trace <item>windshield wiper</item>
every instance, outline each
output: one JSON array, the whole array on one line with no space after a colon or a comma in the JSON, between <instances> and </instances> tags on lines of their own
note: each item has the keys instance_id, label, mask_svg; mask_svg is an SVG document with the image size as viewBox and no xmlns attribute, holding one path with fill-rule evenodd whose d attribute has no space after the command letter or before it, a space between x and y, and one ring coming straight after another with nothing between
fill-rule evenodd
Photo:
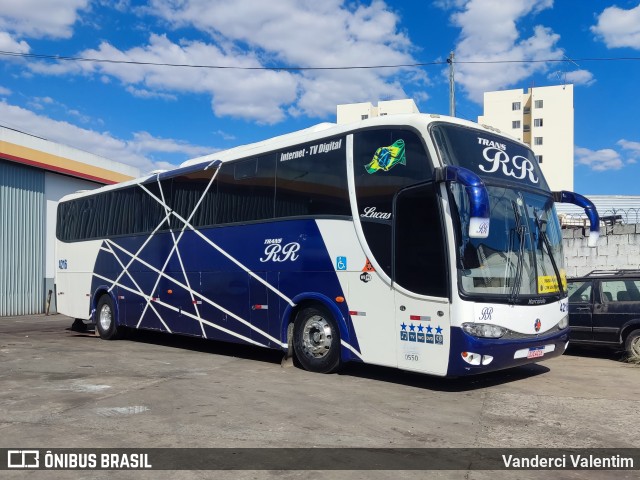
<instances>
[{"instance_id":1,"label":"windshield wiper","mask_svg":"<svg viewBox=\"0 0 640 480\"><path fill-rule=\"evenodd\" d=\"M515 276L510 296L511 303L515 303L518 297L520 291L522 279L522 273L524 265L525 239L525 228L522 221L522 216L518 209L516 202L512 200L512 203L516 225L515 230L518 236L519 246L518 253L518 257Z\"/></svg>"},{"instance_id":2,"label":"windshield wiper","mask_svg":"<svg viewBox=\"0 0 640 480\"><path fill-rule=\"evenodd\" d=\"M558 287L558 292L562 293L563 289L561 276L554 256L552 250L550 242L548 237L546 233L546 228L543 228L543 221L539 218L537 210L534 210L534 216L539 235L543 242L545 246L555 274L556 276Z\"/></svg>"}]
</instances>

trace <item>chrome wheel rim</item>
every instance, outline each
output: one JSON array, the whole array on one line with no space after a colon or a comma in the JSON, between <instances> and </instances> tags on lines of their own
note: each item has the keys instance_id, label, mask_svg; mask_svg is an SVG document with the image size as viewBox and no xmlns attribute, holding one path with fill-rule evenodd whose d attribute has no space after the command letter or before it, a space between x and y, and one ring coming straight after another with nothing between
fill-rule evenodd
<instances>
[{"instance_id":1,"label":"chrome wheel rim","mask_svg":"<svg viewBox=\"0 0 640 480\"><path fill-rule=\"evenodd\" d=\"M631 357L635 358L640 359L640 335L639 337L635 337L631 342L630 347L630 353Z\"/></svg>"},{"instance_id":2,"label":"chrome wheel rim","mask_svg":"<svg viewBox=\"0 0 640 480\"><path fill-rule=\"evenodd\" d=\"M330 324L321 315L314 315L305 321L302 333L302 338L304 350L307 355L313 358L323 358L328 354L331 348L333 337Z\"/></svg>"},{"instance_id":3,"label":"chrome wheel rim","mask_svg":"<svg viewBox=\"0 0 640 480\"><path fill-rule=\"evenodd\" d=\"M103 331L107 331L110 329L112 322L112 312L110 306L105 304L100 310L99 315L99 322L101 327Z\"/></svg>"}]
</instances>

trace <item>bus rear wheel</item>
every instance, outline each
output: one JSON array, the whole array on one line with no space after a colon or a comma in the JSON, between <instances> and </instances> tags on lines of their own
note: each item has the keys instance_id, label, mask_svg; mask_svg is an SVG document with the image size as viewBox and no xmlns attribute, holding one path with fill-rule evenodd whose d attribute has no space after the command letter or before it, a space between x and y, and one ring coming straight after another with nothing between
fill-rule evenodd
<instances>
[{"instance_id":1,"label":"bus rear wheel","mask_svg":"<svg viewBox=\"0 0 640 480\"><path fill-rule=\"evenodd\" d=\"M304 369L318 373L331 373L339 369L341 365L340 350L340 335L335 319L325 308L318 306L304 308L297 314L294 325L293 341L296 357Z\"/></svg>"},{"instance_id":2,"label":"bus rear wheel","mask_svg":"<svg viewBox=\"0 0 640 480\"><path fill-rule=\"evenodd\" d=\"M105 294L99 300L96 311L96 327L101 338L107 340L114 340L120 338L122 333L122 329L118 327L115 316L115 312L112 300L110 296Z\"/></svg>"}]
</instances>

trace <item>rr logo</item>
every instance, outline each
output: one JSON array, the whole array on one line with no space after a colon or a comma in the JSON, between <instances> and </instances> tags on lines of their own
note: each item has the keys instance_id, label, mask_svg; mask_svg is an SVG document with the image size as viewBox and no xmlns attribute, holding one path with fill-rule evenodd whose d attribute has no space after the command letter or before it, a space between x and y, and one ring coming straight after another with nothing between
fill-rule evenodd
<instances>
[{"instance_id":1,"label":"rr logo","mask_svg":"<svg viewBox=\"0 0 640 480\"><path fill-rule=\"evenodd\" d=\"M260 261L264 263L270 261L276 262L295 261L300 257L297 253L300 249L300 244L296 242L292 242L285 245L277 244L269 244L265 249L265 258L260 258Z\"/></svg>"},{"instance_id":2,"label":"rr logo","mask_svg":"<svg viewBox=\"0 0 640 480\"><path fill-rule=\"evenodd\" d=\"M492 318L493 307L486 307L482 309L481 315L478 320L486 321L490 321Z\"/></svg>"},{"instance_id":3,"label":"rr logo","mask_svg":"<svg viewBox=\"0 0 640 480\"><path fill-rule=\"evenodd\" d=\"M8 450L7 455L7 467L11 469L29 469L31 468L35 469L39 468L39 450Z\"/></svg>"}]
</instances>

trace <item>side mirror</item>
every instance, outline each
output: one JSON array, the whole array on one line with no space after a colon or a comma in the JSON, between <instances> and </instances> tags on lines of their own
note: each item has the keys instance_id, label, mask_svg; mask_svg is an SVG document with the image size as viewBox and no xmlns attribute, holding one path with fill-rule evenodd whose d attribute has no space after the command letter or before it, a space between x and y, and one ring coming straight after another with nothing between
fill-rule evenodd
<instances>
[{"instance_id":1,"label":"side mirror","mask_svg":"<svg viewBox=\"0 0 640 480\"><path fill-rule=\"evenodd\" d=\"M449 165L436 170L435 180L439 182L456 182L464 186L466 192L469 200L470 208L469 237L474 238L487 238L489 235L490 215L489 202L489 196L483 181L480 177L468 169L461 167Z\"/></svg>"},{"instance_id":2,"label":"side mirror","mask_svg":"<svg viewBox=\"0 0 640 480\"><path fill-rule=\"evenodd\" d=\"M590 222L590 231L588 241L588 246L593 248L597 245L597 241L599 237L599 226L600 222L599 215L594 204L587 198L577 193L566 191L561 191L557 192L553 192L554 201L558 203L569 203L574 204L583 208Z\"/></svg>"}]
</instances>

